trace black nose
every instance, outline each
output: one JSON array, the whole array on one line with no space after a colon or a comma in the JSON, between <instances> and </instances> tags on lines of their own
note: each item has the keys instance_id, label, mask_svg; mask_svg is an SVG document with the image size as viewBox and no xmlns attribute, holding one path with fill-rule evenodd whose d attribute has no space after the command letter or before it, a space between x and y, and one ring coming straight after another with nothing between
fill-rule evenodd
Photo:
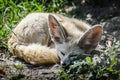
<instances>
[{"instance_id":1,"label":"black nose","mask_svg":"<svg viewBox=\"0 0 120 80\"><path fill-rule=\"evenodd\" d=\"M59 63L63 66L61 67L65 67L66 65L66 63L62 61Z\"/></svg>"},{"instance_id":2,"label":"black nose","mask_svg":"<svg viewBox=\"0 0 120 80\"><path fill-rule=\"evenodd\" d=\"M61 66L64 68L66 68L70 65L69 62L65 63L66 62L61 62Z\"/></svg>"}]
</instances>

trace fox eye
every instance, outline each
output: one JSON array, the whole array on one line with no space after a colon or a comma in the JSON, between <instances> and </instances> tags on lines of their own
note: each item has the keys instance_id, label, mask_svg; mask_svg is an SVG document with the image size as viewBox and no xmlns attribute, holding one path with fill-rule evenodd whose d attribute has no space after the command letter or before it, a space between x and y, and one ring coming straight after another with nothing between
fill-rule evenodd
<instances>
[{"instance_id":1,"label":"fox eye","mask_svg":"<svg viewBox=\"0 0 120 80\"><path fill-rule=\"evenodd\" d=\"M61 39L58 37L54 37L56 41L59 41Z\"/></svg>"},{"instance_id":2,"label":"fox eye","mask_svg":"<svg viewBox=\"0 0 120 80\"><path fill-rule=\"evenodd\" d=\"M70 54L69 57L74 57L78 55L75 54Z\"/></svg>"},{"instance_id":3,"label":"fox eye","mask_svg":"<svg viewBox=\"0 0 120 80\"><path fill-rule=\"evenodd\" d=\"M55 41L61 44L62 44L62 42L60 38L61 37L54 37Z\"/></svg>"},{"instance_id":4,"label":"fox eye","mask_svg":"<svg viewBox=\"0 0 120 80\"><path fill-rule=\"evenodd\" d=\"M61 50L61 54L64 56L65 56L65 52L64 54Z\"/></svg>"}]
</instances>

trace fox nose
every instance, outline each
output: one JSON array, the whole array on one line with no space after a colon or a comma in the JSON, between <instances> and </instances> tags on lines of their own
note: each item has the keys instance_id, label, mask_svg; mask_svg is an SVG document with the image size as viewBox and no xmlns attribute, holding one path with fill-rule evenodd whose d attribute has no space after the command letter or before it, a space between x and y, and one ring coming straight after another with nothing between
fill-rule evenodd
<instances>
[{"instance_id":1,"label":"fox nose","mask_svg":"<svg viewBox=\"0 0 120 80\"><path fill-rule=\"evenodd\" d=\"M66 65L66 63L62 61L59 63L63 66L61 67L65 67Z\"/></svg>"},{"instance_id":2,"label":"fox nose","mask_svg":"<svg viewBox=\"0 0 120 80\"><path fill-rule=\"evenodd\" d=\"M61 61L61 63L62 67L66 67L69 66L69 61L67 62Z\"/></svg>"},{"instance_id":3,"label":"fox nose","mask_svg":"<svg viewBox=\"0 0 120 80\"><path fill-rule=\"evenodd\" d=\"M63 67L66 66L65 62L61 61L60 63Z\"/></svg>"},{"instance_id":4,"label":"fox nose","mask_svg":"<svg viewBox=\"0 0 120 80\"><path fill-rule=\"evenodd\" d=\"M70 63L69 55L66 55L62 60L61 58L60 64L64 67L68 66Z\"/></svg>"}]
</instances>

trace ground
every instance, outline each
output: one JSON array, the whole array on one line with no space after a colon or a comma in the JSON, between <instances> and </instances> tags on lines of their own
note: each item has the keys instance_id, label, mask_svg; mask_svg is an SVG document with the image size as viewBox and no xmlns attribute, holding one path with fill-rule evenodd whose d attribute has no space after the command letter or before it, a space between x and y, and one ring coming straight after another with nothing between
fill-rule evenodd
<instances>
[{"instance_id":1,"label":"ground","mask_svg":"<svg viewBox=\"0 0 120 80\"><path fill-rule=\"evenodd\" d=\"M104 48L111 45L111 43L106 44L108 43L106 42L112 42L112 41L120 39L120 32L119 34L120 26L119 28L120 20L120 16L119 18L120 11L117 9L119 9L119 5L115 6L111 6L107 5L108 6L102 5L103 6L99 5L98 6L94 8L89 5L78 5L76 6L72 6L73 9L69 9L72 7L67 8L68 13L74 14L76 15L74 16L78 18L82 15L84 20L89 22L89 23L93 25L97 23L101 23L103 26L103 32L104 30L103 36L100 42L100 48L98 48L98 51L104 51ZM0 79L3 80L10 80L8 79L15 80L19 80L14 78L18 77L16 78L21 77L21 78L25 75L25 78L22 80L55 80L56 77L61 68L62 67L58 64L52 65L39 66L35 66L28 64L21 60L13 56L10 56L9 50L2 48L0 50ZM18 62L20 62L24 65L23 66L19 68L15 68L14 64ZM74 13L78 13L76 14ZM23 73L24 75L22 75Z\"/></svg>"}]
</instances>

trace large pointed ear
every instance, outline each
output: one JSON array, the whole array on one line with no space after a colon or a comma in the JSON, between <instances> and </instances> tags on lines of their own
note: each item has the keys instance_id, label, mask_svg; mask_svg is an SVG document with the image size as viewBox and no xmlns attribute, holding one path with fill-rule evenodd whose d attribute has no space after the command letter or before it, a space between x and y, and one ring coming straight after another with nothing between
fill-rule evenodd
<instances>
[{"instance_id":1,"label":"large pointed ear","mask_svg":"<svg viewBox=\"0 0 120 80\"><path fill-rule=\"evenodd\" d=\"M92 50L96 48L98 44L99 40L100 41L102 34L102 26L100 25L96 25L94 26L85 33L81 38L78 44L79 44L80 48L84 50Z\"/></svg>"},{"instance_id":2,"label":"large pointed ear","mask_svg":"<svg viewBox=\"0 0 120 80\"><path fill-rule=\"evenodd\" d=\"M59 23L54 16L50 15L48 16L48 20L49 26L48 24L49 30L49 32L52 39L55 43L64 43L62 42L66 41L67 34L66 34L65 30Z\"/></svg>"}]
</instances>

